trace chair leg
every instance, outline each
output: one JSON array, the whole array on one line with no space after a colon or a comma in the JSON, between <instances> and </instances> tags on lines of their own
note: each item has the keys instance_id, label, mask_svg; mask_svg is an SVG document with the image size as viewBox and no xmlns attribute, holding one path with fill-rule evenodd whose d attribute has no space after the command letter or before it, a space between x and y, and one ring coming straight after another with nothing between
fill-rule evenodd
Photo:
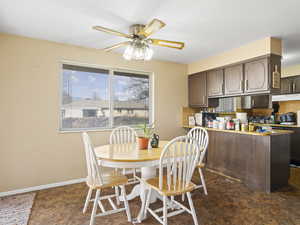
<instances>
[{"instance_id":1,"label":"chair leg","mask_svg":"<svg viewBox=\"0 0 300 225\"><path fill-rule=\"evenodd\" d=\"M194 223L194 225L198 225L198 221L195 210L193 202L191 198L191 196L190 192L187 192L187 196L189 204L193 219Z\"/></svg>"},{"instance_id":2,"label":"chair leg","mask_svg":"<svg viewBox=\"0 0 300 225\"><path fill-rule=\"evenodd\" d=\"M131 220L131 214L127 198L126 194L125 187L124 185L121 185L121 191L124 199L124 203L126 211L127 217L128 217L128 221L131 222L132 218Z\"/></svg>"},{"instance_id":3,"label":"chair leg","mask_svg":"<svg viewBox=\"0 0 300 225\"><path fill-rule=\"evenodd\" d=\"M86 199L83 210L83 214L85 214L90 201L93 189L91 188L90 187L86 198Z\"/></svg>"},{"instance_id":4,"label":"chair leg","mask_svg":"<svg viewBox=\"0 0 300 225\"><path fill-rule=\"evenodd\" d=\"M136 169L133 169L133 179L135 182L136 178Z\"/></svg>"},{"instance_id":5,"label":"chair leg","mask_svg":"<svg viewBox=\"0 0 300 225\"><path fill-rule=\"evenodd\" d=\"M202 183L205 195L208 195L206 186L203 174L201 168L198 168L198 169L200 176L201 183Z\"/></svg>"},{"instance_id":6,"label":"chair leg","mask_svg":"<svg viewBox=\"0 0 300 225\"><path fill-rule=\"evenodd\" d=\"M167 196L163 196L163 225L167 225Z\"/></svg>"},{"instance_id":7,"label":"chair leg","mask_svg":"<svg viewBox=\"0 0 300 225\"><path fill-rule=\"evenodd\" d=\"M143 218L146 218L148 210L147 210L149 207L151 196L152 192L152 188L151 187L148 191L148 193L147 197L145 201L143 214Z\"/></svg>"},{"instance_id":8,"label":"chair leg","mask_svg":"<svg viewBox=\"0 0 300 225\"><path fill-rule=\"evenodd\" d=\"M97 207L100 195L100 191L101 190L97 189L95 198L93 206L93 208L90 221L90 225L93 225L94 224L97 208Z\"/></svg>"},{"instance_id":9,"label":"chair leg","mask_svg":"<svg viewBox=\"0 0 300 225\"><path fill-rule=\"evenodd\" d=\"M186 201L185 200L185 194L182 194L182 202Z\"/></svg>"},{"instance_id":10,"label":"chair leg","mask_svg":"<svg viewBox=\"0 0 300 225\"><path fill-rule=\"evenodd\" d=\"M118 186L113 187L115 188L115 192L117 205L120 205L119 190Z\"/></svg>"}]
</instances>

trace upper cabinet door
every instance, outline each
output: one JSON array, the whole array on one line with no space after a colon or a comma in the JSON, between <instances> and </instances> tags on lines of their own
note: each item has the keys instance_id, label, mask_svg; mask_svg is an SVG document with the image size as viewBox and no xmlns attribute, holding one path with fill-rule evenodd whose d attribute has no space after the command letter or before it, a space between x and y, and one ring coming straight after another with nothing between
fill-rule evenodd
<instances>
[{"instance_id":1,"label":"upper cabinet door","mask_svg":"<svg viewBox=\"0 0 300 225\"><path fill-rule=\"evenodd\" d=\"M246 63L245 64L245 93L260 92L264 92L269 90L269 81L268 64L268 60L266 57L265 59L257 60L252 62Z\"/></svg>"},{"instance_id":2,"label":"upper cabinet door","mask_svg":"<svg viewBox=\"0 0 300 225\"><path fill-rule=\"evenodd\" d=\"M233 95L242 94L243 92L243 65L241 64L242 65L238 65L225 68L224 72L224 76L225 84L224 91L225 95Z\"/></svg>"},{"instance_id":3,"label":"upper cabinet door","mask_svg":"<svg viewBox=\"0 0 300 225\"><path fill-rule=\"evenodd\" d=\"M291 79L287 78L282 78L281 81L281 86L280 93L283 94L288 94L292 93L292 83Z\"/></svg>"},{"instance_id":4,"label":"upper cabinet door","mask_svg":"<svg viewBox=\"0 0 300 225\"><path fill-rule=\"evenodd\" d=\"M208 97L218 97L223 95L223 81L224 83L223 70L221 69L219 70L213 70L208 72L207 75L207 87Z\"/></svg>"},{"instance_id":5,"label":"upper cabinet door","mask_svg":"<svg viewBox=\"0 0 300 225\"><path fill-rule=\"evenodd\" d=\"M200 73L199 73L188 76L188 87L189 105L192 107L207 107L208 103L207 101L206 82L206 73L204 72Z\"/></svg>"},{"instance_id":6,"label":"upper cabinet door","mask_svg":"<svg viewBox=\"0 0 300 225\"><path fill-rule=\"evenodd\" d=\"M293 87L292 85L293 93L300 93L300 76L295 76L293 80L293 85L292 83Z\"/></svg>"}]
</instances>

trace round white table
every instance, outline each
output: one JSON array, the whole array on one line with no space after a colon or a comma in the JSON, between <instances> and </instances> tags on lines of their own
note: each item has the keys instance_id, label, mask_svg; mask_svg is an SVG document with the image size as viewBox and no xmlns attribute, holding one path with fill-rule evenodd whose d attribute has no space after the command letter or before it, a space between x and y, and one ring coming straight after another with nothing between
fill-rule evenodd
<instances>
[{"instance_id":1,"label":"round white table","mask_svg":"<svg viewBox=\"0 0 300 225\"><path fill-rule=\"evenodd\" d=\"M101 166L115 168L141 168L141 178L146 180L152 178L156 176L156 167L159 163L160 156L164 146L169 142L167 141L159 141L159 148L154 148L147 150L139 150L137 144L113 144L101 146L95 148L96 157L100 160ZM143 205L142 206L138 216L134 222L140 222L144 219L143 210L147 188L142 183L135 185L132 191L127 197L129 201L130 200L136 197L140 196ZM151 203L155 202L159 195L154 193L151 197Z\"/></svg>"}]
</instances>

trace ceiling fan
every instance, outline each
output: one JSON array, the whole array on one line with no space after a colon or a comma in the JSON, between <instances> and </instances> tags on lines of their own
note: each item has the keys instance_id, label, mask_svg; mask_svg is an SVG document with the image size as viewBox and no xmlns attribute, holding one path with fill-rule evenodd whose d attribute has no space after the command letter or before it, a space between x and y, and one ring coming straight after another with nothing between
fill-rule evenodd
<instances>
[{"instance_id":1,"label":"ceiling fan","mask_svg":"<svg viewBox=\"0 0 300 225\"><path fill-rule=\"evenodd\" d=\"M166 24L160 20L154 18L151 22L146 25L140 24L135 24L131 26L129 30L130 34L127 34L120 32L107 28L100 26L94 26L93 29L104 32L114 35L124 37L130 39L129 41L122 42L103 49L107 52L120 47L127 46L125 51L123 57L128 60L134 59L135 60L150 60L153 54L153 50L150 47L150 45L155 45L164 47L168 47L182 50L185 44L182 42L164 40L158 39L153 39L148 37L163 28Z\"/></svg>"}]
</instances>

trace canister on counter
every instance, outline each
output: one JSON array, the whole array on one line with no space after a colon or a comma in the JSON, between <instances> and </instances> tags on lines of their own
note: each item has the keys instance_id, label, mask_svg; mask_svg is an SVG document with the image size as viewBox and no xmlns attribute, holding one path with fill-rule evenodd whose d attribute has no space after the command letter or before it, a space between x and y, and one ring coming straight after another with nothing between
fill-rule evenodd
<instances>
[{"instance_id":1,"label":"canister on counter","mask_svg":"<svg viewBox=\"0 0 300 225\"><path fill-rule=\"evenodd\" d=\"M249 131L250 132L254 132L255 130L255 125L253 124L249 124L249 129L248 127Z\"/></svg>"},{"instance_id":2,"label":"canister on counter","mask_svg":"<svg viewBox=\"0 0 300 225\"><path fill-rule=\"evenodd\" d=\"M241 126L241 131L246 132L248 132L248 124L244 123L242 123Z\"/></svg>"}]
</instances>

